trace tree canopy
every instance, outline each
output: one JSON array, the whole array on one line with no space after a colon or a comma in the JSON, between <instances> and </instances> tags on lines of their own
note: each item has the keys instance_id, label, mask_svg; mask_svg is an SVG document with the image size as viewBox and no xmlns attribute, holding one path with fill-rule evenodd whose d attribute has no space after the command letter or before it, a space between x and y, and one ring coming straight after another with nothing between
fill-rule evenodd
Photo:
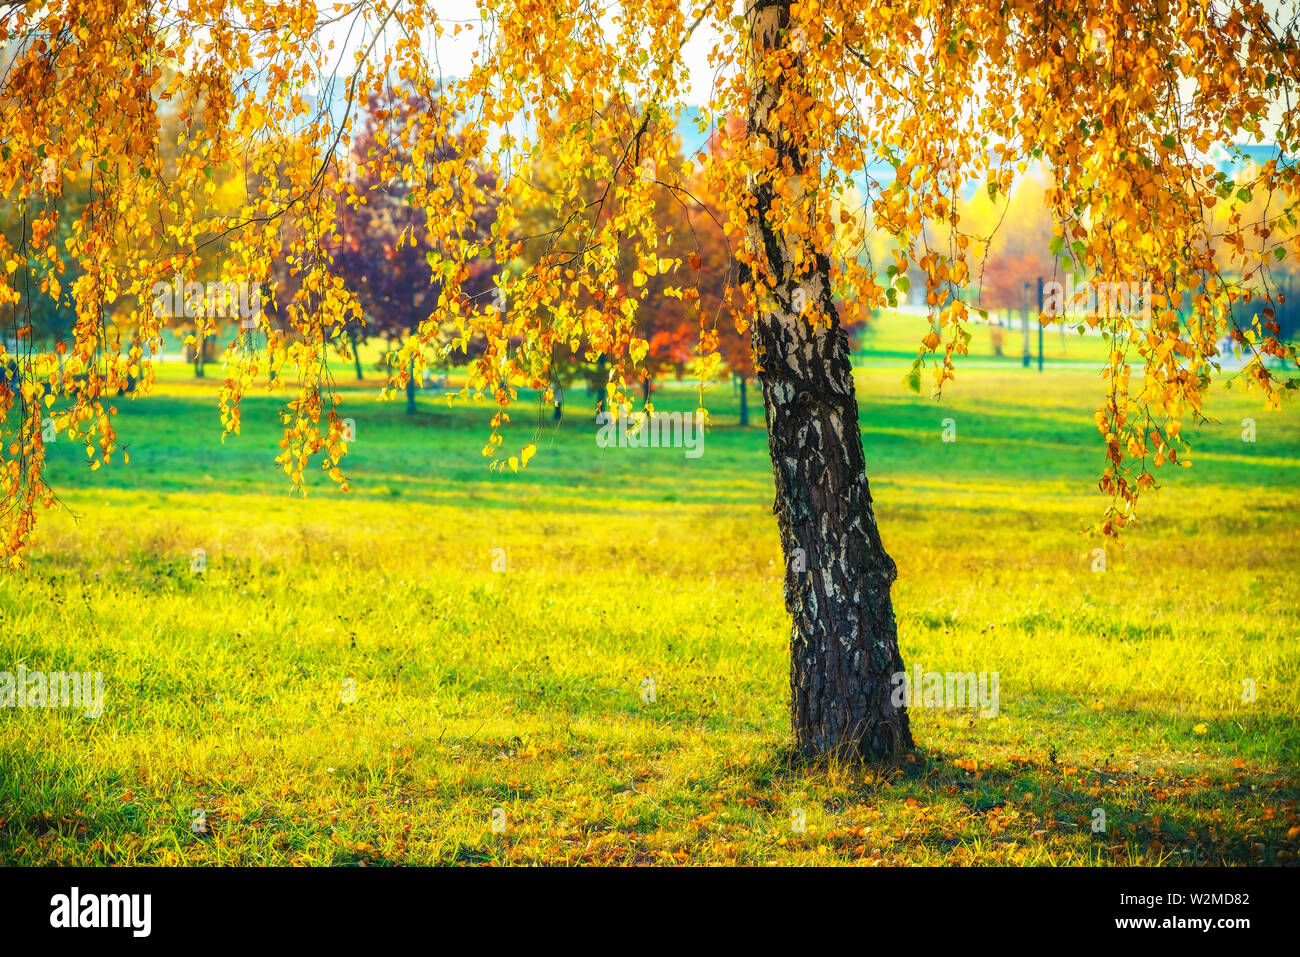
<instances>
[{"instance_id":1,"label":"tree canopy","mask_svg":"<svg viewBox=\"0 0 1300 957\"><path fill-rule=\"evenodd\" d=\"M469 366L469 392L489 394L499 406L483 453L499 467L529 458L503 446L509 407L524 387L551 398L553 353L560 343L604 359L610 404L625 403L650 350L640 319L652 294L694 305L704 360L717 350L716 317L700 308L690 254L663 239L656 211L669 202L709 203L734 242L724 299L741 316L779 304L818 326L838 298L848 320L896 302L900 285L919 271L937 332L921 344L908 383L943 388L968 342L975 278L991 237L961 220L958 198L973 185L997 204L1033 163L1052 172L1044 196L1055 222L1051 253L1089 282L1142 284L1142 308L1085 317L1110 343L1096 418L1107 456L1099 487L1115 500L1100 524L1109 533L1125 526L1156 465L1185 461L1181 422L1199 414L1226 334L1247 359L1241 376L1271 404L1292 382L1277 371L1297 359L1274 320L1275 271L1299 256L1296 94L1300 62L1293 5L1185 0L1047 4L1022 0L906 0L875 4L828 0L722 3L628 0L598 7L575 0L482 0L447 18L419 0L357 0L320 6L313 0L201 0L173 7L135 0L0 1L0 201L7 209L0 247L0 360L18 359L21 374L0 384L0 560L19 564L41 508L57 501L45 480L42 420L54 402L55 356L37 348L39 303L68 274L75 321L55 347L82 380L56 411L58 428L85 444L92 468L122 458L111 398L144 362L138 340L123 351L119 328L157 334L150 290L175 276L193 277L205 252L220 243L220 279L271 284L278 255L293 262L309 308L292 309L252 348L233 349L220 401L225 429L239 431L239 399L259 382L284 393L285 442L279 462L296 485L313 462L343 483L343 423L325 371L327 351L353 320L357 296L332 263L346 210L363 202L357 183L403 182L412 224L397 244L426 249L433 294L393 375L423 364L422 346L450 327L454 344L481 343ZM396 87L428 109L396 112L379 137L357 120L370 99ZM543 236L523 234L518 214L536 203L534 167L545 161L554 223ZM1250 139L1276 147L1248 178L1225 172L1212 153ZM486 302L472 287L478 261L516 262L526 242L550 251L500 275L499 295ZM719 148L681 155L675 134L689 100ZM215 169L240 169L247 192L233 215L212 202ZM714 81L707 91L687 89L687 47L704 44ZM72 182L86 192L74 218L55 198ZM455 76L444 72L441 57L455 46L471 52ZM865 256L873 233L890 237L890 261ZM164 144L166 110L179 117L175 144ZM130 313L122 325L106 323L107 310ZM862 216L841 201L857 189Z\"/></svg>"}]
</instances>

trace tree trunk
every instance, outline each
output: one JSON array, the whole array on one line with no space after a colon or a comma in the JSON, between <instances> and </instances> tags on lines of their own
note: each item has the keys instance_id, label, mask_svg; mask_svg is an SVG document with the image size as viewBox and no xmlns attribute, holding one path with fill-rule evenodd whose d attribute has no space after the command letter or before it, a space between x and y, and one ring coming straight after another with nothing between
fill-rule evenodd
<instances>
[{"instance_id":1,"label":"tree trunk","mask_svg":"<svg viewBox=\"0 0 1300 957\"><path fill-rule=\"evenodd\" d=\"M739 395L740 399L739 414L739 425L742 427L748 427L749 423L749 411L747 397L747 382L744 376L739 376Z\"/></svg>"},{"instance_id":2,"label":"tree trunk","mask_svg":"<svg viewBox=\"0 0 1300 957\"><path fill-rule=\"evenodd\" d=\"M829 260L820 250L797 250L816 267L799 275L790 242L767 219L779 184L756 177L751 186L750 249L777 284L773 294L762 297L752 328L752 342L763 396L775 479L775 511L785 559L785 601L793 622L791 638L791 716L796 749L807 760L829 756L851 761L891 759L913 746L906 709L893 701L893 676L903 672L889 590L898 570L881 543L872 509L847 340L832 299ZM782 188L795 197L802 194L800 171L816 161L781 128L773 112L781 96L782 75L761 77L751 70L753 93L747 131L793 162ZM789 40L790 0L747 0L746 12L754 51L768 50ZM795 307L801 299L814 305L825 321L815 325Z\"/></svg>"},{"instance_id":3,"label":"tree trunk","mask_svg":"<svg viewBox=\"0 0 1300 957\"><path fill-rule=\"evenodd\" d=\"M200 332L196 338L196 346L194 360L194 375L199 378L205 377L206 343L206 337Z\"/></svg>"},{"instance_id":4,"label":"tree trunk","mask_svg":"<svg viewBox=\"0 0 1300 957\"><path fill-rule=\"evenodd\" d=\"M406 410L407 414L413 414L416 412L415 391L415 366L413 358L408 367L408 378L406 386L407 405Z\"/></svg>"},{"instance_id":5,"label":"tree trunk","mask_svg":"<svg viewBox=\"0 0 1300 957\"><path fill-rule=\"evenodd\" d=\"M1029 307L1028 303L1029 291L1029 284L1025 282L1024 291L1024 296L1022 310L1022 323L1023 339L1022 362L1023 368L1029 368L1031 361L1030 334L1029 333Z\"/></svg>"},{"instance_id":6,"label":"tree trunk","mask_svg":"<svg viewBox=\"0 0 1300 957\"><path fill-rule=\"evenodd\" d=\"M353 355L357 382L365 381L359 355L358 344L358 340L354 329L349 328L348 333Z\"/></svg>"}]
</instances>

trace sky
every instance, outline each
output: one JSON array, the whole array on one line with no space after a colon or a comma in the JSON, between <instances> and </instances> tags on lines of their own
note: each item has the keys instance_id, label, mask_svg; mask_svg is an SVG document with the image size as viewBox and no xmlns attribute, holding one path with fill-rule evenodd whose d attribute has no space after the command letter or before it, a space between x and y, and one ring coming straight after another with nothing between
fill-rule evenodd
<instances>
[{"instance_id":1,"label":"sky","mask_svg":"<svg viewBox=\"0 0 1300 957\"><path fill-rule=\"evenodd\" d=\"M437 43L437 60L445 77L466 76L472 68L472 56L483 36L482 21L476 0L438 0L430 6L437 12L439 20L449 30ZM686 69L684 103L704 105L715 81L714 71L706 60L719 35L708 22L701 24L684 48L683 58ZM353 68L355 54L370 42L369 28L353 18L347 18L325 28L322 34L324 42L334 41L334 48L326 54L323 74L347 76ZM1300 16L1300 0L1263 0L1265 8L1276 18L1289 23ZM450 29L455 23L472 24L476 28L455 39L450 34ZM390 23L386 35L374 48L382 54L385 41L397 35ZM334 97L341 103L342 82L336 82ZM743 10L743 0L732 0L733 10L738 13ZM1272 110L1274 125L1281 115L1281 106ZM333 4L322 0L322 10L328 11ZM693 148L700 144L688 139L686 145ZM693 7L698 0L682 0ZM609 9L617 8L619 4L611 3ZM1266 137L1264 142L1272 143L1271 137Z\"/></svg>"},{"instance_id":2,"label":"sky","mask_svg":"<svg viewBox=\"0 0 1300 957\"><path fill-rule=\"evenodd\" d=\"M448 31L438 43L438 60L446 76L463 76L468 74L472 65L472 55L482 36L480 14L475 0L438 0L430 5L438 13L439 21L449 28L458 23L476 25L472 34L462 33L460 38L453 39ZM707 56L718 36L708 23L702 23L683 50L686 73L687 103L701 103L705 101L714 81L713 71L708 65ZM359 28L350 29L350 21L342 21L327 28L322 35L326 40L335 40L333 55L326 62L327 71L334 69L350 70L354 61L354 55L369 42L369 34L363 37ZM736 1L733 5L739 13L742 4ZM387 32L391 35L396 35L390 25ZM682 0L693 5L695 0ZM383 41L375 48L382 50Z\"/></svg>"}]
</instances>

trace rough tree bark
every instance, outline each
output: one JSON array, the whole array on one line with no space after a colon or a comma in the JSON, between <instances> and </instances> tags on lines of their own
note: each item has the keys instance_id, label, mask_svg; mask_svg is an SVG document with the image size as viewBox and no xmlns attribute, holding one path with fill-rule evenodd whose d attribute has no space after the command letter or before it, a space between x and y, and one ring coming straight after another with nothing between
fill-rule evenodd
<instances>
[{"instance_id":1,"label":"rough tree bark","mask_svg":"<svg viewBox=\"0 0 1300 957\"><path fill-rule=\"evenodd\" d=\"M872 509L847 340L832 299L829 259L815 250L815 269L796 275L792 250L766 219L775 197L772 182L753 181L749 239L778 283L773 295L763 297L752 327L752 342L763 395L776 490L774 507L786 562L785 599L791 617L791 715L796 747L802 757L868 761L891 759L912 746L906 709L893 703L891 677L903 671L890 595L897 568L883 547ZM792 161L791 195L800 195L799 171L815 160L777 123L771 110L780 99L782 78L750 72L754 84L747 131ZM746 13L755 54L789 43L790 0L747 0ZM804 302L812 304L825 320L815 325L800 313Z\"/></svg>"}]
</instances>

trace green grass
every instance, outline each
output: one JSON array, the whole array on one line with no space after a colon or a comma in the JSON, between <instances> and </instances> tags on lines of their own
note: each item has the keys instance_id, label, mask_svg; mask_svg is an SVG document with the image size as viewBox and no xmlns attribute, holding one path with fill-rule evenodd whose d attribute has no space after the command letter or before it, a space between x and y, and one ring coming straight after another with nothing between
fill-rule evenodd
<instances>
[{"instance_id":1,"label":"green grass","mask_svg":"<svg viewBox=\"0 0 1300 957\"><path fill-rule=\"evenodd\" d=\"M916 357L919 342L930 329L929 319L924 315L890 313L881 320L869 322L859 336L860 364L897 366L898 360L910 361ZM1016 311L1002 317L1010 322L1010 326L1000 327L974 320L967 325L972 337L963 366L979 368L997 366L1021 368L1025 349L1025 328L1020 312ZM1043 329L1041 340L1044 362L1053 367L1097 367L1105 358L1106 348L1098 335L1079 335L1073 328L1057 325ZM1040 340L1036 320L1030 319L1028 332L1031 363L1036 367Z\"/></svg>"},{"instance_id":2,"label":"green grass","mask_svg":"<svg viewBox=\"0 0 1300 957\"><path fill-rule=\"evenodd\" d=\"M1300 498L1300 421L1294 408L1267 414L1248 396L1218 394L1210 410L1221 422L1194 430L1194 467L1167 471L1165 489L1144 501L1143 522L1095 573L1089 526L1105 504L1094 488L1103 453L1090 416L1102 387L1094 369L1022 371L1017 360L962 372L940 403L903 391L906 364L881 352L860 364L863 432L881 532L901 571L894 593L904 660L930 671L998 671L1000 715L914 708L915 756L896 768L798 768L788 753L788 641L766 440L761 425L740 430L729 385L709 393L714 426L697 461L676 450L598 450L586 398L576 395L559 427L525 397L511 439L538 442L539 453L523 474L488 475L480 453L490 410L421 397L417 416L370 400L377 383L346 391L345 414L357 419L347 495L320 479L305 499L289 495L276 468L275 398L249 398L243 435L221 444L211 388L169 369L160 396L118 405L132 464L88 472L81 449L56 443L51 466L68 511L47 514L29 572L0 579L0 669L103 671L106 708L96 721L70 709L0 709L0 861L19 864L192 863L399 864L505 862L707 863L1294 863L1299 841L1300 663L1294 590ZM659 408L691 408L695 394L671 384L658 397ZM1258 442L1240 441L1245 416L1258 421ZM209 834L192 833L192 809L204 808ZM193 549L205 549L207 573L190 573ZM957 442L940 441L943 419L956 420ZM1258 700L1242 702L1242 679L1254 679ZM1107 831L1092 832L1093 809L1106 811ZM655 702L641 700L644 678L655 681ZM341 700L344 680L355 681L355 703ZM503 809L505 832L493 832L492 809Z\"/></svg>"}]
</instances>

